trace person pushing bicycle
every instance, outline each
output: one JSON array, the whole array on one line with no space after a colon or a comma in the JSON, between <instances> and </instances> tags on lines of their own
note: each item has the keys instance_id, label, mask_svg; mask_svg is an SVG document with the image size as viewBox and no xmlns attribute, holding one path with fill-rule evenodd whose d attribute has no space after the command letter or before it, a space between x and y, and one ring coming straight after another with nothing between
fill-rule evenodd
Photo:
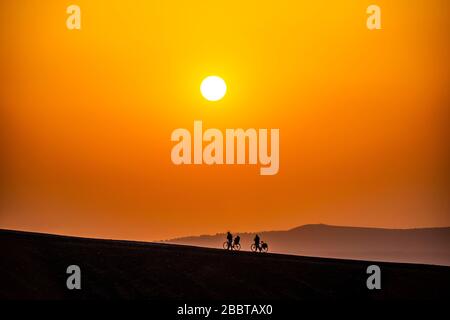
<instances>
[{"instance_id":1,"label":"person pushing bicycle","mask_svg":"<svg viewBox=\"0 0 450 320\"><path fill-rule=\"evenodd\" d=\"M228 249L232 248L233 237L231 233L228 230L227 235Z\"/></svg>"},{"instance_id":2,"label":"person pushing bicycle","mask_svg":"<svg viewBox=\"0 0 450 320\"><path fill-rule=\"evenodd\" d=\"M257 250L259 249L259 251L261 251L260 242L260 236L259 238L258 234L256 234L254 239L254 243Z\"/></svg>"}]
</instances>

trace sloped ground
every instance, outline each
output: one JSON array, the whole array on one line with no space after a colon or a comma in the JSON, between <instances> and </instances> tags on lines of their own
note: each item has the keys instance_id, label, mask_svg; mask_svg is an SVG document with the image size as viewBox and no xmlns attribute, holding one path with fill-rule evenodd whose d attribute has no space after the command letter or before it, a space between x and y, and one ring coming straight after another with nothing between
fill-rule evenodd
<instances>
[{"instance_id":1,"label":"sloped ground","mask_svg":"<svg viewBox=\"0 0 450 320\"><path fill-rule=\"evenodd\" d=\"M377 262L382 271L382 289L369 291L366 286L366 268L372 262L318 258L273 254L264 254L245 252L228 252L224 250L140 242L100 240L59 236L0 230L0 270L1 274L0 299L108 299L113 298L136 299L226 300L233 299L267 300L278 299L396 299L445 299L450 290L450 267L407 264L383 263ZM79 265L82 273L82 289L69 291L66 287L66 267L73 264Z\"/></svg>"}]
</instances>

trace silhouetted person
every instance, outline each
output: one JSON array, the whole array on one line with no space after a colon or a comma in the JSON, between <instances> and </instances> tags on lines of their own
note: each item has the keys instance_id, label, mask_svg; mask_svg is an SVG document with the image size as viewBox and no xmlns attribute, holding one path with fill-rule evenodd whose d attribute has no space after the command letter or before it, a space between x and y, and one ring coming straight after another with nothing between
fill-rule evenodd
<instances>
[{"instance_id":1,"label":"silhouetted person","mask_svg":"<svg viewBox=\"0 0 450 320\"><path fill-rule=\"evenodd\" d=\"M228 230L227 235L228 248L229 250L232 246L233 237L231 233Z\"/></svg>"},{"instance_id":2,"label":"silhouetted person","mask_svg":"<svg viewBox=\"0 0 450 320\"><path fill-rule=\"evenodd\" d=\"M260 242L260 238L257 233L254 239L254 243L256 247L256 251L257 250L261 251Z\"/></svg>"},{"instance_id":3,"label":"silhouetted person","mask_svg":"<svg viewBox=\"0 0 450 320\"><path fill-rule=\"evenodd\" d=\"M236 246L239 245L240 241L240 237L238 234L234 239L234 244L232 245Z\"/></svg>"}]
</instances>

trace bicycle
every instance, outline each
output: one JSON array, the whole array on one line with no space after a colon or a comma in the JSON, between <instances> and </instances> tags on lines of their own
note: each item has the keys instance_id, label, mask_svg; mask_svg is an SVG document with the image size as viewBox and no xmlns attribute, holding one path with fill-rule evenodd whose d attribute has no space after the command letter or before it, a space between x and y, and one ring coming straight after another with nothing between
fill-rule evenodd
<instances>
[{"instance_id":1,"label":"bicycle","mask_svg":"<svg viewBox=\"0 0 450 320\"><path fill-rule=\"evenodd\" d=\"M238 251L242 248L241 247L240 243L236 244L234 242L230 244L228 243L230 242L226 241L223 244L223 248L227 250L229 249Z\"/></svg>"},{"instance_id":2,"label":"bicycle","mask_svg":"<svg viewBox=\"0 0 450 320\"><path fill-rule=\"evenodd\" d=\"M251 246L251 251L253 252L257 252L258 249L261 252L267 253L268 251L268 244L264 242L261 241L261 243L258 248L254 242Z\"/></svg>"}]
</instances>

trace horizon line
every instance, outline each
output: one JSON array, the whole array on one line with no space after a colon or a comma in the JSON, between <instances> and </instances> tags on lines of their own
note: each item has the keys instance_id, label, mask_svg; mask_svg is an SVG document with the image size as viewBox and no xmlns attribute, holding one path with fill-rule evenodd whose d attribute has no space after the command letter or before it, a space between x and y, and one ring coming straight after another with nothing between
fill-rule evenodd
<instances>
[{"instance_id":1,"label":"horizon line","mask_svg":"<svg viewBox=\"0 0 450 320\"><path fill-rule=\"evenodd\" d=\"M168 239L152 240L139 240L131 238L106 238L91 236L83 236L74 234L60 233L55 233L18 229L9 229L0 227L0 231L25 233L51 236L64 237L69 237L83 239L105 240L138 242L143 243L162 243L170 241L184 239L188 238L209 237L225 234L227 231L211 234L202 234L181 236ZM395 230L402 231L432 229L448 229L450 226L419 227L399 228L375 227L363 226L338 225L319 223L310 223L286 229L251 231L233 231L233 233L238 234L270 233L271 232L288 232L299 228L311 226L319 226L328 227L345 228L366 229L389 230L393 231Z\"/></svg>"}]
</instances>

